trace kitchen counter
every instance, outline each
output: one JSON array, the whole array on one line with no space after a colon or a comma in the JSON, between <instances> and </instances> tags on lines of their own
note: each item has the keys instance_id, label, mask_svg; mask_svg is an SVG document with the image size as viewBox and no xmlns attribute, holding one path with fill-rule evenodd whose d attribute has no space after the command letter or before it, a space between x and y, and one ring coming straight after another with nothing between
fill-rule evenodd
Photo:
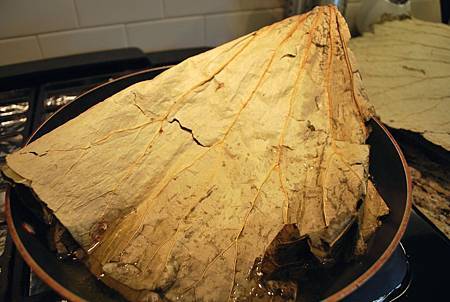
<instances>
[{"instance_id":1,"label":"kitchen counter","mask_svg":"<svg viewBox=\"0 0 450 302\"><path fill-rule=\"evenodd\" d=\"M416 133L403 130L390 129L400 146L405 156L410 167L413 189L413 203L416 209L426 216L436 227L450 239L450 157L449 152L441 147L432 144Z\"/></svg>"},{"instance_id":2,"label":"kitchen counter","mask_svg":"<svg viewBox=\"0 0 450 302\"><path fill-rule=\"evenodd\" d=\"M412 20L393 21L375 25L374 32L364 33L362 37L355 38L350 41L350 47L355 55L369 99L374 106L383 123L390 127L395 137L399 142L410 166L413 184L413 204L450 239L450 71L450 27L443 24Z\"/></svg>"}]
</instances>

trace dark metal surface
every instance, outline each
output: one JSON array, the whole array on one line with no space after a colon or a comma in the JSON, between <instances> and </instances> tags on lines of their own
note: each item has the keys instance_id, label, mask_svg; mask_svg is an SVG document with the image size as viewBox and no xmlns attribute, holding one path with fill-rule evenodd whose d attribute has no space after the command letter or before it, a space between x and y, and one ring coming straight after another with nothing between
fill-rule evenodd
<instances>
[{"instance_id":1,"label":"dark metal surface","mask_svg":"<svg viewBox=\"0 0 450 302\"><path fill-rule=\"evenodd\" d=\"M406 254L402 244L400 244L389 259L380 269L377 273L359 288L348 296L344 298L344 302L376 301L383 302L393 301L398 297L402 296L404 292L408 289L411 281L410 265Z\"/></svg>"},{"instance_id":2,"label":"dark metal surface","mask_svg":"<svg viewBox=\"0 0 450 302\"><path fill-rule=\"evenodd\" d=\"M33 86L49 82L65 80L96 75L100 71L103 73L111 73L128 70L132 71L150 67L151 63L141 50L137 48L126 48L121 49L102 51L68 56L3 66L0 67L0 90Z\"/></svg>"},{"instance_id":3,"label":"dark metal surface","mask_svg":"<svg viewBox=\"0 0 450 302\"><path fill-rule=\"evenodd\" d=\"M375 235L368 253L357 262L341 267L334 272L327 281L321 284L322 290L321 298L330 301L335 301L347 296L359 287L381 268L394 252L402 235L405 230L411 206L410 193L410 182L405 161L397 145L385 128L377 120L373 120L369 123L373 129L368 142L371 146L370 173L380 193L388 205L391 211L380 228ZM61 295L75 301L121 301L120 297L89 273L82 264L70 262L62 262L45 246L44 231L45 225L39 222L31 212L33 203L37 203L30 191L23 187L17 186L10 193L6 203L8 224L13 238L20 253L36 274ZM100 86L82 95L75 101L62 108L51 118L38 129L31 138L32 141L80 114L92 106L132 84L144 80L152 78L168 68L160 68L133 74ZM35 234L30 233L24 226L24 222L34 227Z\"/></svg>"},{"instance_id":4,"label":"dark metal surface","mask_svg":"<svg viewBox=\"0 0 450 302\"><path fill-rule=\"evenodd\" d=\"M450 240L444 235L424 216L418 210L413 210L408 227L402 240L403 245L406 249L411 272L411 283L406 294L398 300L404 302L413 301L449 301L449 279L448 275L450 271Z\"/></svg>"}]
</instances>

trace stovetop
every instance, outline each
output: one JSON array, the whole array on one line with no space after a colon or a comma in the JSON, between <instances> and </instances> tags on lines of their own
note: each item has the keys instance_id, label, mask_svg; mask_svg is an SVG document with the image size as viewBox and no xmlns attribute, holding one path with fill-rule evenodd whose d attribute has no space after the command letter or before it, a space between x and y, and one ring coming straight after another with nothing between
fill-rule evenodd
<instances>
[{"instance_id":1,"label":"stovetop","mask_svg":"<svg viewBox=\"0 0 450 302\"><path fill-rule=\"evenodd\" d=\"M77 95L96 85L118 76L135 71L163 65L174 64L205 49L188 50L145 55L135 50L118 51L108 54L71 57L65 61L61 59L45 63L40 62L34 63L33 68L25 66L13 66L8 70L0 69L0 158L20 146L36 127L59 107L72 100ZM438 230L417 210L413 210L406 232L401 242L389 260L372 278L344 300L348 302L359 301L445 301L447 297L447 274L450 270L450 244L448 239ZM60 297L38 279L24 262L14 246L9 236L5 237L6 226L2 213L0 213L0 253L4 244L4 251L0 258L0 301L21 302L49 302L64 301ZM33 70L32 74L21 70ZM16 84L22 82L22 87ZM3 95L7 100L2 100Z\"/></svg>"}]
</instances>

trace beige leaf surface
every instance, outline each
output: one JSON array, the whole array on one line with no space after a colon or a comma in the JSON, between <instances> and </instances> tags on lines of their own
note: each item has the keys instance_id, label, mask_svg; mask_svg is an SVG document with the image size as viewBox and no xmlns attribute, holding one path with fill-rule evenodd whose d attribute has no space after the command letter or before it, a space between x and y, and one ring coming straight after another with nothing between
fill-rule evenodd
<instances>
[{"instance_id":1,"label":"beige leaf surface","mask_svg":"<svg viewBox=\"0 0 450 302\"><path fill-rule=\"evenodd\" d=\"M130 300L147 301L156 292L168 300L201 301L239 300L249 294L249 273L258 257L262 257L273 240L286 225L295 225L299 236L328 236L330 246L357 216L357 202L366 198L369 147L365 143L368 133L364 124L372 115L372 108L368 105L352 55L346 45L350 36L344 18L332 7L320 7L307 14L286 19L187 60L149 81L138 83L109 98L6 159L10 172L21 176L89 254L89 265L94 274L105 274L104 282L117 289Z\"/></svg>"},{"instance_id":2,"label":"beige leaf surface","mask_svg":"<svg viewBox=\"0 0 450 302\"><path fill-rule=\"evenodd\" d=\"M377 112L384 123L394 128L410 130L418 133L431 142L450 150L450 46L450 27L447 25L422 21L416 19L387 22L375 26L374 33L366 33L361 37L350 40L350 47L357 57L368 95Z\"/></svg>"}]
</instances>

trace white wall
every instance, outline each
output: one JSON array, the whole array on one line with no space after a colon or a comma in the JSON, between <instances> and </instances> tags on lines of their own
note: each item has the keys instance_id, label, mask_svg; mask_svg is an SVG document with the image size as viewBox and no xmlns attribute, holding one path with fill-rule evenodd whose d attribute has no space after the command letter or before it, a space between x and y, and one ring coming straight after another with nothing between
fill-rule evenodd
<instances>
[{"instance_id":1,"label":"white wall","mask_svg":"<svg viewBox=\"0 0 450 302\"><path fill-rule=\"evenodd\" d=\"M94 51L136 46L147 52L192 47L213 46L283 18L283 0L0 0L0 66L8 64Z\"/></svg>"},{"instance_id":2,"label":"white wall","mask_svg":"<svg viewBox=\"0 0 450 302\"><path fill-rule=\"evenodd\" d=\"M193 47L214 46L281 19L283 15L284 0L0 0L0 65L4 65L60 56L125 47L139 47L146 52ZM359 0L349 0L348 11L348 21L352 27L354 17L359 7ZM439 0L412 0L422 5L421 10L431 2L436 2L439 6Z\"/></svg>"}]
</instances>

